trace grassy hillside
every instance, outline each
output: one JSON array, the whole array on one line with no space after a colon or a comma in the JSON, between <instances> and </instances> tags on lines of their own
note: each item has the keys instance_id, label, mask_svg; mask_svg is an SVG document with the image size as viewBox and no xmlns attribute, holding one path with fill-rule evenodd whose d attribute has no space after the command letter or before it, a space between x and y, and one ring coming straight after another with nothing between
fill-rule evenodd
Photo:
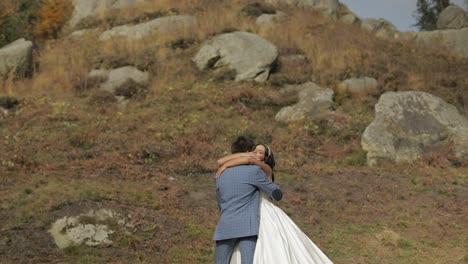
<instances>
[{"instance_id":1,"label":"grassy hillside","mask_svg":"<svg viewBox=\"0 0 468 264\"><path fill-rule=\"evenodd\" d=\"M468 163L454 167L449 160L450 150L430 154L409 165L384 164L376 168L365 167L365 155L360 146L360 135L374 117L373 106L379 98L356 99L337 93L337 111L327 117L288 124L277 123L273 118L280 109L295 102L296 98L283 96L279 91L284 84L310 81L335 90L341 81L351 77L369 76L378 79L380 92L414 90L425 91L441 97L467 116L468 108L464 103L468 85L468 61L450 56L439 48L420 48L409 42L381 40L355 26L345 25L312 10L281 7L290 17L272 29L257 28L254 18L241 11L252 1L243 0L227 1L167 1L145 4L124 10L101 14L99 18L82 24L83 28L96 24L105 29L127 21L136 21L145 14L192 14L198 19L198 30L184 36L166 36L136 41L118 40L102 43L93 35L78 41L66 37L70 29L65 28L61 39L41 43L35 59L38 66L33 78L25 80L4 79L0 85L0 94L14 96L21 99L17 111L0 117L0 263L212 263L214 248L211 238L218 215L214 194L215 160L228 152L231 140L237 135L246 134L271 145L277 160L276 180L285 192L285 199L278 204L335 263L465 263L468 259L468 242L463 231L468 229ZM305 54L309 64L294 68L279 67L266 84L234 82L230 76L198 71L191 61L203 42L212 35L234 29L256 33L276 45L281 54ZM56 219L97 208L110 208L131 216L136 229L130 234L116 233L113 246L96 248L81 246L59 251L47 231ZM113 98L98 91L86 78L89 71L98 66L119 66L129 64L148 71L153 77L148 93L135 98L125 106L113 102Z\"/></svg>"}]
</instances>

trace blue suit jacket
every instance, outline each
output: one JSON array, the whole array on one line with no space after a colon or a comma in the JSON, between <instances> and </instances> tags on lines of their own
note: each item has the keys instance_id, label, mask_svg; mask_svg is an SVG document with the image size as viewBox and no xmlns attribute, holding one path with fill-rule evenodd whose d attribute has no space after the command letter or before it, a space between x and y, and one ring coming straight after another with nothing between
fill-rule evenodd
<instances>
[{"instance_id":1,"label":"blue suit jacket","mask_svg":"<svg viewBox=\"0 0 468 264\"><path fill-rule=\"evenodd\" d=\"M217 186L216 193L218 204L220 211L220 216L213 238L215 240L221 240L258 235L260 215L259 211L260 199L259 189L275 200L281 200L282 196L282 191L277 185L269 180L261 168L255 165L241 165L226 169L217 180Z\"/></svg>"}]
</instances>

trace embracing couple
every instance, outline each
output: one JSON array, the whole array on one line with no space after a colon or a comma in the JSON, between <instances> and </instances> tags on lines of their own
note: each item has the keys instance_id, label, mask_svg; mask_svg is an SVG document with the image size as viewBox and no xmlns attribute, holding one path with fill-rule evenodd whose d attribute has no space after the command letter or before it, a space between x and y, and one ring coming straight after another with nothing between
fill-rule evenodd
<instances>
[{"instance_id":1,"label":"embracing couple","mask_svg":"<svg viewBox=\"0 0 468 264\"><path fill-rule=\"evenodd\" d=\"M327 257L297 226L280 208L271 203L269 199L278 201L282 199L283 193L279 186L274 183L273 169L275 165L274 154L266 144L256 144L249 137L240 136L231 145L232 154L218 160L219 169L216 175L216 194L220 215L213 238L216 242L215 257L216 264L276 264L332 263Z\"/></svg>"}]
</instances>

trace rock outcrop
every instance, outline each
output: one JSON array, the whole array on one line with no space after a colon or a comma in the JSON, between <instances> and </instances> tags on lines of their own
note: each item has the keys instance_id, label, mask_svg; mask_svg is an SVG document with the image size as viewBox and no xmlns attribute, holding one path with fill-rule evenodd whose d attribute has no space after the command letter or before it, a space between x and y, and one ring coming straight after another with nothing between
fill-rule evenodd
<instances>
[{"instance_id":1,"label":"rock outcrop","mask_svg":"<svg viewBox=\"0 0 468 264\"><path fill-rule=\"evenodd\" d=\"M194 31L196 24L196 20L194 17L185 15L179 15L175 16L169 16L165 17L157 18L153 20L135 25L124 25L115 27L102 33L99 38L101 40L108 40L114 37L124 37L135 40L144 38L145 37L158 34L163 35L168 35L187 34Z\"/></svg>"},{"instance_id":2,"label":"rock outcrop","mask_svg":"<svg viewBox=\"0 0 468 264\"><path fill-rule=\"evenodd\" d=\"M334 109L335 105L333 99L334 94L332 89L326 88L322 88L312 82L308 82L300 85L289 85L284 88L282 92L285 93L298 92L299 101L295 105L284 107L276 114L275 119L277 121L286 123L319 116L323 114L330 113L330 111Z\"/></svg>"},{"instance_id":3,"label":"rock outcrop","mask_svg":"<svg viewBox=\"0 0 468 264\"><path fill-rule=\"evenodd\" d=\"M73 13L71 18L69 22L70 26L74 27L83 19L88 17L92 17L97 15L100 13L108 11L112 9L119 9L133 5L139 3L146 1L144 0L73 0L72 3L74 7Z\"/></svg>"},{"instance_id":4,"label":"rock outcrop","mask_svg":"<svg viewBox=\"0 0 468 264\"><path fill-rule=\"evenodd\" d=\"M239 31L218 35L206 41L193 59L195 63L200 70L215 70L223 68L233 69L236 73L235 80L237 81L252 80L260 82L266 81L269 75L272 66L278 56L277 48L269 42L254 34L246 32L237 32Z\"/></svg>"},{"instance_id":5,"label":"rock outcrop","mask_svg":"<svg viewBox=\"0 0 468 264\"><path fill-rule=\"evenodd\" d=\"M363 148L367 153L367 161L369 165L376 165L382 160L390 160L399 163L410 162L419 158L422 154L433 151L452 143L455 156L462 161L468 160L468 120L458 112L456 108L437 97L424 92L410 91L412 92L388 92L382 95L375 107L375 119L364 131L361 142Z\"/></svg>"},{"instance_id":6,"label":"rock outcrop","mask_svg":"<svg viewBox=\"0 0 468 264\"><path fill-rule=\"evenodd\" d=\"M31 41L28 41L22 38L15 41L5 46L0 49L0 76L8 74L11 70L15 70L19 77L23 77L27 74L31 67L32 61L32 51L33 45Z\"/></svg>"}]
</instances>

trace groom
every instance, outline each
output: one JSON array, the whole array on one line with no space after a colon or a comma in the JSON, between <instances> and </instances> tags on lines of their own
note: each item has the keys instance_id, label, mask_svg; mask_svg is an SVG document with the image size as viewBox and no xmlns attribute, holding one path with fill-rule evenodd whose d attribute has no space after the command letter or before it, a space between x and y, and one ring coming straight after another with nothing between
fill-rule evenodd
<instances>
[{"instance_id":1,"label":"groom","mask_svg":"<svg viewBox=\"0 0 468 264\"><path fill-rule=\"evenodd\" d=\"M229 264L235 246L239 244L241 254L242 264L252 264L255 250L259 226L260 214L259 210L260 202L260 197L259 190L264 192L273 199L278 201L282 199L282 191L277 185L269 180L261 168L255 165L241 165L228 168L217 179L217 187L216 192L217 200L220 211L220 217L213 238L216 242L215 257L216 264ZM231 149L232 153L246 152L251 151L255 145L251 139L241 136L236 139L232 144Z\"/></svg>"}]
</instances>

